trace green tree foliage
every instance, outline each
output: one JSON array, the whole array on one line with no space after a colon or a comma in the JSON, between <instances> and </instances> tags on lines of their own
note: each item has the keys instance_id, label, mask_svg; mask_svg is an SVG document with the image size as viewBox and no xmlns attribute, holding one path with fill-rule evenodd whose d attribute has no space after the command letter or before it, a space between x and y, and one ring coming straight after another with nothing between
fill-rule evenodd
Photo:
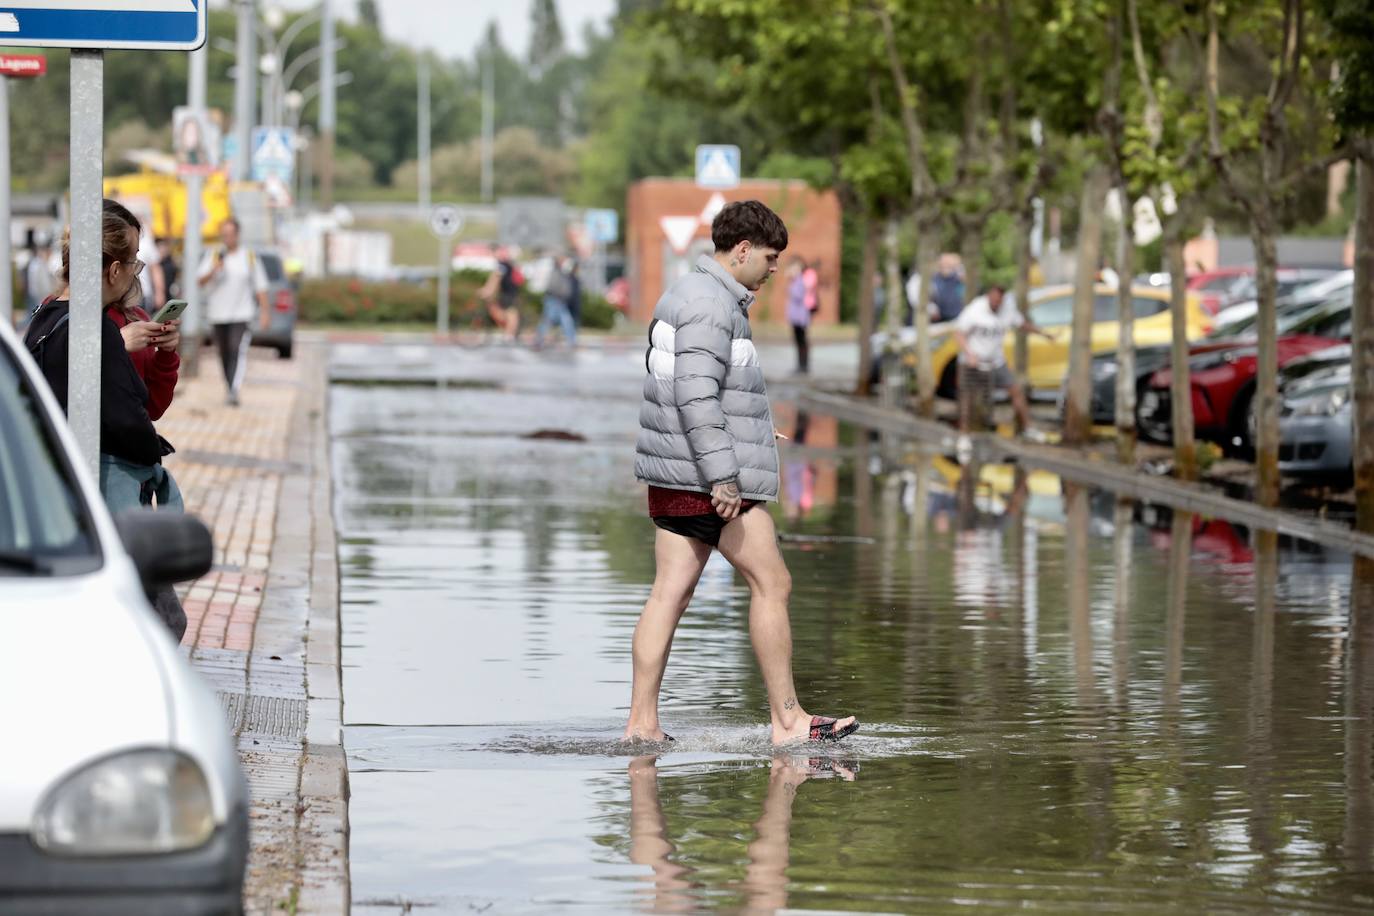
<instances>
[{"instance_id":1,"label":"green tree foliage","mask_svg":"<svg viewBox=\"0 0 1374 916\"><path fill-rule=\"evenodd\" d=\"M358 0L358 15L360 23L380 33L382 26L377 0Z\"/></svg>"},{"instance_id":2,"label":"green tree foliage","mask_svg":"<svg viewBox=\"0 0 1374 916\"><path fill-rule=\"evenodd\" d=\"M493 146L493 157L497 165L494 176L497 195L562 195L570 188L576 172L576 160L571 152L547 147L529 128L508 128L497 133ZM478 139L437 148L432 155L432 178L435 192L457 199L475 199L480 192L481 148ZM394 183L398 189L414 189L417 179L417 165L412 159L394 172Z\"/></svg>"}]
</instances>

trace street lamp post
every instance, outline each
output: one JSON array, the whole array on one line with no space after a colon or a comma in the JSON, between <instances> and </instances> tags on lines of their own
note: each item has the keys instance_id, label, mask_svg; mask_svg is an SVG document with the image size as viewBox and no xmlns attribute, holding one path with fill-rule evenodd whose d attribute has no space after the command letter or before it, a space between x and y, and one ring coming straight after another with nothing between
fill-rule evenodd
<instances>
[{"instance_id":1,"label":"street lamp post","mask_svg":"<svg viewBox=\"0 0 1374 916\"><path fill-rule=\"evenodd\" d=\"M237 143L231 170L232 177L238 181L246 181L249 176L250 146L255 117L255 92L254 81L257 69L254 63L256 58L256 12L253 0L239 0L238 8L236 52L237 60L235 83L235 135Z\"/></svg>"},{"instance_id":2,"label":"street lamp post","mask_svg":"<svg viewBox=\"0 0 1374 916\"><path fill-rule=\"evenodd\" d=\"M431 113L430 69L428 55L422 51L417 57L417 88L418 92L417 121L418 208L421 218L427 218L431 207L431 138Z\"/></svg>"}]
</instances>

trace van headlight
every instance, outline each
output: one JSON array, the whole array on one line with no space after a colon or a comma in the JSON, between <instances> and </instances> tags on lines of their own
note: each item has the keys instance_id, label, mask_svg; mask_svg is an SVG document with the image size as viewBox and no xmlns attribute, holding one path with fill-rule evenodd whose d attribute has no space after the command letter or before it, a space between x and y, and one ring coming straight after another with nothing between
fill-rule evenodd
<instances>
[{"instance_id":1,"label":"van headlight","mask_svg":"<svg viewBox=\"0 0 1374 916\"><path fill-rule=\"evenodd\" d=\"M33 841L44 851L61 855L84 856L161 854L203 846L213 833L214 825L211 797L205 774L195 761L179 752L150 749L122 753L99 760L73 773L47 793L33 821Z\"/></svg>"}]
</instances>

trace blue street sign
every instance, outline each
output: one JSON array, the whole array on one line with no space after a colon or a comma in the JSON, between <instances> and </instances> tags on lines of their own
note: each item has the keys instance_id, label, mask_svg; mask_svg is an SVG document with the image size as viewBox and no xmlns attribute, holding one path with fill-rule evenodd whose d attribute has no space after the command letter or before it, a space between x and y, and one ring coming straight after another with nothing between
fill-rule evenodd
<instances>
[{"instance_id":1,"label":"blue street sign","mask_svg":"<svg viewBox=\"0 0 1374 916\"><path fill-rule=\"evenodd\" d=\"M274 177L289 185L294 169L295 154L294 149L294 133L289 127L255 127L252 133L251 169L253 181L264 181Z\"/></svg>"},{"instance_id":2,"label":"blue street sign","mask_svg":"<svg viewBox=\"0 0 1374 916\"><path fill-rule=\"evenodd\" d=\"M696 149L695 161L696 165L696 184L702 188L723 190L735 188L739 185L741 176L741 155L739 147L734 145L699 145Z\"/></svg>"},{"instance_id":3,"label":"blue street sign","mask_svg":"<svg viewBox=\"0 0 1374 916\"><path fill-rule=\"evenodd\" d=\"M584 224L587 235L594 242L602 244L612 244L618 240L618 212L613 209L587 209L584 214Z\"/></svg>"},{"instance_id":4,"label":"blue street sign","mask_svg":"<svg viewBox=\"0 0 1374 916\"><path fill-rule=\"evenodd\" d=\"M0 0L0 45L98 49L193 50L205 43L207 31L206 20L207 0Z\"/></svg>"}]
</instances>

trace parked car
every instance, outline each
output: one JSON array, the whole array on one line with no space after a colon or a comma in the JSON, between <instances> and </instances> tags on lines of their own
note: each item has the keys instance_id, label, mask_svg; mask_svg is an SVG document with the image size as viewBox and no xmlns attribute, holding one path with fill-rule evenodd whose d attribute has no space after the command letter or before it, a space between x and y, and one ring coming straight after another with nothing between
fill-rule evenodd
<instances>
[{"instance_id":1,"label":"parked car","mask_svg":"<svg viewBox=\"0 0 1374 916\"><path fill-rule=\"evenodd\" d=\"M1196 434L1245 450L1252 447L1250 408L1254 393L1257 358L1255 337L1249 336L1226 341L1206 341L1189 352L1190 383ZM1280 322L1278 329L1277 354L1280 369L1299 358L1349 340L1351 329L1351 301L1348 295L1327 302ZM1138 430L1147 438L1167 443L1172 437L1170 386L1172 373L1168 367L1157 371L1151 378L1137 405Z\"/></svg>"},{"instance_id":2,"label":"parked car","mask_svg":"<svg viewBox=\"0 0 1374 916\"><path fill-rule=\"evenodd\" d=\"M1279 466L1282 473L1293 475L1346 475L1351 471L1353 452L1353 404L1350 363L1316 370L1288 381L1280 391L1280 433Z\"/></svg>"},{"instance_id":3,"label":"parked car","mask_svg":"<svg viewBox=\"0 0 1374 916\"><path fill-rule=\"evenodd\" d=\"M1304 308L1332 297L1353 286L1353 270L1333 271L1314 269L1287 270L1281 269L1277 276L1277 308L1279 313ZM1252 276L1244 280L1247 285L1232 305L1225 308L1216 315L1217 326L1229 325L1253 318L1258 312L1257 294Z\"/></svg>"},{"instance_id":4,"label":"parked car","mask_svg":"<svg viewBox=\"0 0 1374 916\"><path fill-rule=\"evenodd\" d=\"M1053 400L1067 372L1071 329L1073 288L1069 284L1037 289L1031 293L1029 312L1032 321L1051 335L1050 341L1032 335L1028 340L1028 375L1032 395ZM1142 345L1167 343L1173 338L1168 291L1150 287L1132 287L1132 295L1135 313L1135 340ZM1114 350L1118 341L1117 290L1100 284L1095 290L1091 346L1094 354ZM951 333L934 351L932 358L941 395L952 397L957 391L957 342ZM1190 295L1188 301L1189 340L1198 339L1211 328L1211 320L1202 311L1195 297ZM1015 335L1008 333L1004 351L1009 365L1014 357Z\"/></svg>"},{"instance_id":5,"label":"parked car","mask_svg":"<svg viewBox=\"0 0 1374 916\"><path fill-rule=\"evenodd\" d=\"M262 265L268 280L268 294L271 318L268 329L253 328L252 341L254 345L275 348L281 358L288 359L292 357L294 332L298 314L298 306L296 292L290 277L286 273L281 256L277 252L266 249L257 249L254 253Z\"/></svg>"},{"instance_id":6,"label":"parked car","mask_svg":"<svg viewBox=\"0 0 1374 916\"><path fill-rule=\"evenodd\" d=\"M1246 280L1255 268L1248 266L1241 267L1222 267L1192 275L1187 279L1186 288L1198 295L1200 305L1208 314L1215 315L1223 308L1236 301L1242 290L1247 288Z\"/></svg>"},{"instance_id":7,"label":"parked car","mask_svg":"<svg viewBox=\"0 0 1374 916\"><path fill-rule=\"evenodd\" d=\"M1092 380L1091 415L1094 424L1108 425L1115 423L1116 384L1120 365L1116 350L1094 356L1090 372ZM1349 343L1340 343L1294 359L1282 368L1279 375L1280 388L1287 381L1307 373L1350 362L1351 349ZM1138 404L1154 373L1170 364L1171 348L1168 344L1136 348L1135 354L1135 384ZM1254 318L1234 325L1216 327L1191 349L1194 354L1205 353L1212 344L1225 348L1253 340Z\"/></svg>"},{"instance_id":8,"label":"parked car","mask_svg":"<svg viewBox=\"0 0 1374 916\"><path fill-rule=\"evenodd\" d=\"M246 787L219 703L184 658L146 599L150 590L203 574L212 562L210 532L191 515L137 510L112 520L80 459L57 404L13 332L0 322L0 698L0 732L9 739L0 784L0 911L31 913L238 913L248 845Z\"/></svg>"}]
</instances>

